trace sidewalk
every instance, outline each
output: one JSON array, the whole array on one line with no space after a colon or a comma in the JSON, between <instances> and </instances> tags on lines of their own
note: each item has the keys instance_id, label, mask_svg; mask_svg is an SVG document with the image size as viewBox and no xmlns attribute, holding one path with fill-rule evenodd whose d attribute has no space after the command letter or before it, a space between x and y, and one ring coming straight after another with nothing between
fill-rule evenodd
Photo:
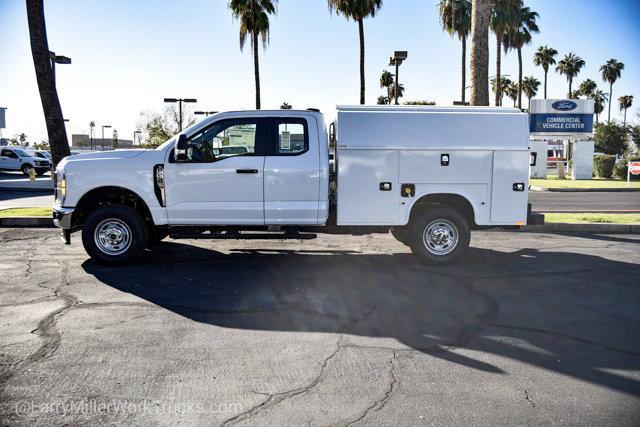
<instances>
[{"instance_id":1,"label":"sidewalk","mask_svg":"<svg viewBox=\"0 0 640 427\"><path fill-rule=\"evenodd\" d=\"M0 191L21 191L34 192L53 193L53 179L48 175L37 178L33 181L21 174L6 174L2 173L0 176Z\"/></svg>"}]
</instances>

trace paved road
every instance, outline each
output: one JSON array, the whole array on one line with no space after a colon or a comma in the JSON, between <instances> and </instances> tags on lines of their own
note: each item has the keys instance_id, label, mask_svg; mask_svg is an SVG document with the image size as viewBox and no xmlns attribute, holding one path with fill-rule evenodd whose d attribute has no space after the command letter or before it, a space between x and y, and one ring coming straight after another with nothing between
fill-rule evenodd
<instances>
[{"instance_id":1,"label":"paved road","mask_svg":"<svg viewBox=\"0 0 640 427\"><path fill-rule=\"evenodd\" d=\"M77 234L71 246L62 246L54 230L0 229L0 245L3 249L0 276L0 416L6 424L116 423L137 424L218 424L225 422L254 425L349 424L583 424L638 425L640 409L640 236L566 236L545 234L474 232L470 254L455 266L440 269L423 266L390 236L323 236L313 241L167 241L137 264L119 268L99 266L86 258Z\"/></svg>"},{"instance_id":2,"label":"paved road","mask_svg":"<svg viewBox=\"0 0 640 427\"><path fill-rule=\"evenodd\" d=\"M529 191L529 201L532 205L533 211L575 210L598 210L602 211L617 210L635 210L640 211L640 192L537 192Z\"/></svg>"}]
</instances>

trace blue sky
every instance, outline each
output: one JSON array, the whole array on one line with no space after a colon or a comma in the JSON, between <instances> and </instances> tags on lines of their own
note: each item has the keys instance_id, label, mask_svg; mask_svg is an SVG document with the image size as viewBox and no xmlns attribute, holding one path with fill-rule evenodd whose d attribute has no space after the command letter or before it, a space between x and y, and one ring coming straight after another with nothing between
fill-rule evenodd
<instances>
[{"instance_id":1,"label":"blue sky","mask_svg":"<svg viewBox=\"0 0 640 427\"><path fill-rule=\"evenodd\" d=\"M57 67L57 84L64 114L69 120L69 133L86 133L91 120L117 128L121 137L130 139L141 112L162 109L162 97L197 97L197 109L212 110L249 109L254 107L253 65L249 49L239 52L238 23L233 20L227 8L227 0L141 1L121 0L99 1L73 0L44 0L50 48L72 58L74 64ZM330 15L325 0L279 0L277 17L272 18L270 44L260 55L263 108L276 108L285 100L296 108L319 107L331 118L336 104L356 104L359 98L357 25L340 16ZM586 60L586 67L577 78L577 83L589 77L605 90L598 68L609 58L616 58L626 64L622 77L614 86L613 116L618 118L617 97L623 94L633 94L636 99L629 116L635 118L640 102L640 0L530 0L525 3L540 14L539 24L541 31L523 51L524 75L533 75L542 81L542 70L533 66L531 58L538 46L545 44L555 47L563 55L571 50ZM460 42L442 32L437 13L437 0L385 0L378 17L365 21L366 53L367 103L374 103L382 91L378 86L379 74L387 67L389 54L394 50L408 50L410 58L401 66L400 79L406 89L405 99L428 99L447 106L460 96ZM24 0L0 0L0 106L8 107L6 137L24 131L33 142L47 138L30 52ZM563 97L567 91L566 79L553 71L549 83L549 97ZM517 56L514 51L503 58L503 73L517 78ZM490 56L491 76L495 66L495 40L491 37Z\"/></svg>"}]
</instances>

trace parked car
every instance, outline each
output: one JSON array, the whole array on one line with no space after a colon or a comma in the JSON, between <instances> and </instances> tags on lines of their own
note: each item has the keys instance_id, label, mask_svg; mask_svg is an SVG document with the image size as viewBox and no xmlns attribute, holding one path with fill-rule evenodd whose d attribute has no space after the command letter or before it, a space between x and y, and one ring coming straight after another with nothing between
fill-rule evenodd
<instances>
[{"instance_id":1,"label":"parked car","mask_svg":"<svg viewBox=\"0 0 640 427\"><path fill-rule=\"evenodd\" d=\"M35 154L31 154L22 148L12 147L3 147L0 151L0 170L17 171L22 171L24 175L29 175L29 171L32 167L38 176L43 175L51 169L51 162L48 158L38 157Z\"/></svg>"},{"instance_id":2,"label":"parked car","mask_svg":"<svg viewBox=\"0 0 640 427\"><path fill-rule=\"evenodd\" d=\"M26 151L30 154L32 154L34 158L35 157L43 158L48 160L51 161L52 157L49 151L43 150L24 150Z\"/></svg>"},{"instance_id":3,"label":"parked car","mask_svg":"<svg viewBox=\"0 0 640 427\"><path fill-rule=\"evenodd\" d=\"M326 128L321 112L292 110L227 112L215 114L192 126L154 150L111 151L83 155L81 159L69 157L59 163L55 176L54 224L62 228L64 240L69 244L72 231L82 230L82 242L88 254L99 262L114 264L131 261L167 235L177 238L242 238L242 230L280 232L278 238L299 237L296 233L317 232L341 234L390 233L428 264L443 265L459 260L469 245L471 229L493 226L520 226L535 218L528 215L529 132L527 115L516 109L480 107L354 107L338 107L337 121ZM336 146L334 173L330 173L329 143ZM232 154L220 148L222 140L229 147L243 145Z\"/></svg>"}]
</instances>

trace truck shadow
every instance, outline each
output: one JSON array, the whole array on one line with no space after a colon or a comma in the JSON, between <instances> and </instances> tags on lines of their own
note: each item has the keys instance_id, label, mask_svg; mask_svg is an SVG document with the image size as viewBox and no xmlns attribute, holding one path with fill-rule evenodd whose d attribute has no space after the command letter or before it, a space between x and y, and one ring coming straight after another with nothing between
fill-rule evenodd
<instances>
[{"instance_id":1,"label":"truck shadow","mask_svg":"<svg viewBox=\"0 0 640 427\"><path fill-rule=\"evenodd\" d=\"M318 332L344 334L354 345L411 348L429 355L476 369L499 374L506 372L510 359L634 395L640 395L640 382L635 374L622 373L640 369L640 319L637 314L640 306L640 266L572 252L543 252L526 249L511 253L472 248L464 259L452 267L436 268L422 265L410 254L361 254L357 252L336 250L239 250L223 253L187 244L164 241L155 252L148 252L140 264L117 268L100 266L89 260L83 263L83 269L103 283L146 300L192 320L221 327L254 330ZM473 358L466 349L482 352ZM499 367L491 355L500 356Z\"/></svg>"}]
</instances>

